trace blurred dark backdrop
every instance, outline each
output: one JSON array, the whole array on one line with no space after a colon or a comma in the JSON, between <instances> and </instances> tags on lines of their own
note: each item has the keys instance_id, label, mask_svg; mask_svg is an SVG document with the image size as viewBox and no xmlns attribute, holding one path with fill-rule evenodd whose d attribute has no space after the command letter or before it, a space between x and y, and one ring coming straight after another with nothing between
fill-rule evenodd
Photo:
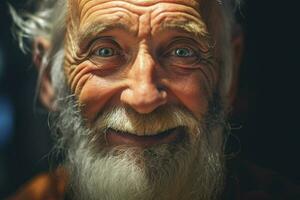
<instances>
[{"instance_id":1,"label":"blurred dark backdrop","mask_svg":"<svg viewBox=\"0 0 300 200\"><path fill-rule=\"evenodd\" d=\"M244 57L240 72L240 84L236 108L232 119L235 128L241 126L241 129L233 130L233 134L239 138L241 145L240 156L264 167L272 169L288 177L296 183L300 184L300 147L299 142L300 138L299 95L299 63L300 55L298 33L299 19L296 3L271 0L246 0L241 11L239 18L245 33L245 48ZM34 100L36 77L36 71L31 65L31 55L22 55L10 32L11 20L8 13L6 0L1 0L0 5L0 199L14 192L18 187L38 173L49 170L48 153L51 148L52 143L47 126L47 114L38 104L34 104ZM22 8L22 0L10 2L18 8Z\"/></svg>"}]
</instances>

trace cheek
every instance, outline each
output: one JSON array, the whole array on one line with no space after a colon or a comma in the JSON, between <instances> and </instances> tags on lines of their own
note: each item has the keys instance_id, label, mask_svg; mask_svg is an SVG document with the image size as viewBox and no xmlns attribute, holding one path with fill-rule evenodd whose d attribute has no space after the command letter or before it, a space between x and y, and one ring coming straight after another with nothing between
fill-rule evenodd
<instances>
[{"instance_id":1,"label":"cheek","mask_svg":"<svg viewBox=\"0 0 300 200\"><path fill-rule=\"evenodd\" d=\"M209 93L207 88L207 84L201 77L194 74L189 76L177 78L174 80L167 81L166 86L167 84L170 91L175 97L179 103L183 105L194 114L196 118L201 119L203 115L207 112L208 108Z\"/></svg>"},{"instance_id":2,"label":"cheek","mask_svg":"<svg viewBox=\"0 0 300 200\"><path fill-rule=\"evenodd\" d=\"M94 120L101 109L102 108L107 104L114 94L114 89L113 84L111 84L107 81L100 78L95 75L91 75L91 77L85 84L78 95L78 99L81 106L84 117L86 117L90 122Z\"/></svg>"},{"instance_id":3,"label":"cheek","mask_svg":"<svg viewBox=\"0 0 300 200\"><path fill-rule=\"evenodd\" d=\"M68 82L72 92L76 95L79 104L83 115L89 122L92 122L97 116L102 107L107 104L112 97L118 90L118 82L111 79L101 77L101 73L98 68L88 61L86 61L75 67L70 67L67 71Z\"/></svg>"}]
</instances>

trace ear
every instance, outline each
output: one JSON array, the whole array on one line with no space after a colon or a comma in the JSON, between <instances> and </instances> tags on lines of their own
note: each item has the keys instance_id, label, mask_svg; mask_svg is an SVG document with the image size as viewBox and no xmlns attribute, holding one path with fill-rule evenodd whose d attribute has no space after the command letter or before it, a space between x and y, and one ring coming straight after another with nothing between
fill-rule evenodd
<instances>
[{"instance_id":1,"label":"ear","mask_svg":"<svg viewBox=\"0 0 300 200\"><path fill-rule=\"evenodd\" d=\"M233 74L231 83L231 87L229 93L229 97L230 105L233 105L235 102L236 97L238 88L240 65L242 60L244 48L244 36L241 27L238 25L236 25L234 29L234 30L231 42L232 49L233 63Z\"/></svg>"},{"instance_id":2,"label":"ear","mask_svg":"<svg viewBox=\"0 0 300 200\"><path fill-rule=\"evenodd\" d=\"M52 111L54 110L53 106L54 94L54 89L52 85L49 70L46 65L44 67L43 59L45 55L48 51L50 47L50 43L46 38L42 37L37 37L34 42L33 51L33 61L36 67L39 72L39 82L38 82L40 85L38 89L40 102L49 110Z\"/></svg>"}]
</instances>

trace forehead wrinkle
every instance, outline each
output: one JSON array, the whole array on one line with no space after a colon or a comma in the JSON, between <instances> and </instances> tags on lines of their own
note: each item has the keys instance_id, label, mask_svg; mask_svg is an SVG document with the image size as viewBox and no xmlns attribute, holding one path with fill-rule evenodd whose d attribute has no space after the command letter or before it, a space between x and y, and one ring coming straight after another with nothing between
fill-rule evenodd
<instances>
[{"instance_id":1,"label":"forehead wrinkle","mask_svg":"<svg viewBox=\"0 0 300 200\"><path fill-rule=\"evenodd\" d=\"M151 6L158 3L175 3L174 0L153 0L151 1L147 0L77 0L77 2L80 6L84 6L87 4L93 4L93 3L97 4L101 1L101 3L117 2L118 4L123 3L133 4L137 6ZM197 7L203 0L176 0L176 3L179 4L183 5L190 4L193 6Z\"/></svg>"},{"instance_id":2,"label":"forehead wrinkle","mask_svg":"<svg viewBox=\"0 0 300 200\"><path fill-rule=\"evenodd\" d=\"M148 8L143 7L133 4L129 3L126 1L100 1L102 2L95 0L97 1L89 1L84 4L80 7L81 9L81 15L79 16L84 17L82 16L92 12L96 12L99 10L109 10L112 8L122 8L127 10L135 14L141 14Z\"/></svg>"},{"instance_id":3,"label":"forehead wrinkle","mask_svg":"<svg viewBox=\"0 0 300 200\"><path fill-rule=\"evenodd\" d=\"M82 12L83 12L85 7L87 7L85 6L91 2L89 1L84 1L78 0L79 4L78 2L78 9L80 10L79 13L80 19L82 16Z\"/></svg>"},{"instance_id":4,"label":"forehead wrinkle","mask_svg":"<svg viewBox=\"0 0 300 200\"><path fill-rule=\"evenodd\" d=\"M183 12L197 18L201 18L201 16L199 12L199 6L194 6L182 4L176 2L171 3L161 2L154 6L153 8L153 12L151 13L151 17L154 18L155 18L161 14L161 13L168 12L175 12L173 11L179 12ZM177 6L174 6L175 5Z\"/></svg>"},{"instance_id":5,"label":"forehead wrinkle","mask_svg":"<svg viewBox=\"0 0 300 200\"><path fill-rule=\"evenodd\" d=\"M80 19L80 23L86 19L94 13L98 13L101 11L110 10L113 8L122 10L129 12L130 14L141 15L147 11L151 11L151 19L154 19L156 15L158 15L162 12L168 10L172 11L174 7L178 10L178 9L191 15L196 17L200 17L198 10L199 6L199 2L192 0L176 0L178 1L171 0L141 1L126 0L122 1L118 0L113 1L109 0L101 0L103 1L95 0L76 0L80 2L79 3L80 15L79 13ZM173 5L176 4L176 6Z\"/></svg>"},{"instance_id":6,"label":"forehead wrinkle","mask_svg":"<svg viewBox=\"0 0 300 200\"><path fill-rule=\"evenodd\" d=\"M136 21L138 17L137 14L133 13L126 9L117 7L113 7L109 9L103 9L99 10L96 12L90 11L90 10L84 14L80 21L80 24L88 24L88 22L92 21L95 19L104 18L98 16L112 15L115 20L118 21L122 19L126 20L132 24L134 24L137 22L133 23L132 20L134 21L134 18ZM135 17L132 17L133 16Z\"/></svg>"},{"instance_id":7,"label":"forehead wrinkle","mask_svg":"<svg viewBox=\"0 0 300 200\"><path fill-rule=\"evenodd\" d=\"M138 14L142 14L145 10L155 6L159 8L159 7L161 7L156 5L163 4L176 4L182 7L184 6L194 8L198 8L199 6L199 2L198 1L190 0L177 0L175 3L174 0L157 0L147 1L143 0L139 1L135 0L95 0L77 0L81 2L79 4L80 12L80 16L82 16L82 13L88 12L85 10L89 10L92 8L99 6L103 9L114 7L121 7L129 9L133 12Z\"/></svg>"}]
</instances>

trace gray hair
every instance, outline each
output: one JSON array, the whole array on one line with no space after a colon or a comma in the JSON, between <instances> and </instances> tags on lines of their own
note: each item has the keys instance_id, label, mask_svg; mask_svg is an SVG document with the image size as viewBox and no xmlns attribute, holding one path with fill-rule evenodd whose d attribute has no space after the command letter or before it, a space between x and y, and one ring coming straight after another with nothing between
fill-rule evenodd
<instances>
[{"instance_id":1,"label":"gray hair","mask_svg":"<svg viewBox=\"0 0 300 200\"><path fill-rule=\"evenodd\" d=\"M59 70L54 68L52 59L54 59L58 52L63 49L63 45L65 30L65 21L67 10L66 0L41 0L37 1L31 0L36 6L35 11L29 12L17 13L15 9L11 6L9 6L12 17L14 22L13 29L14 34L22 51L25 53L31 52L34 40L38 37L43 37L47 39L51 42L51 48L44 56L42 64L42 69L40 72L40 76L47 67L51 67L51 70ZM221 39L224 42L220 45L222 49L222 61L221 73L222 75L218 91L222 97L228 93L230 87L232 76L231 68L232 66L231 51L229 51L230 47L230 40L234 23L234 13L240 6L242 0L216 0L218 4L220 4L223 9L223 13L222 13L224 21L223 27L224 33Z\"/></svg>"}]
</instances>

